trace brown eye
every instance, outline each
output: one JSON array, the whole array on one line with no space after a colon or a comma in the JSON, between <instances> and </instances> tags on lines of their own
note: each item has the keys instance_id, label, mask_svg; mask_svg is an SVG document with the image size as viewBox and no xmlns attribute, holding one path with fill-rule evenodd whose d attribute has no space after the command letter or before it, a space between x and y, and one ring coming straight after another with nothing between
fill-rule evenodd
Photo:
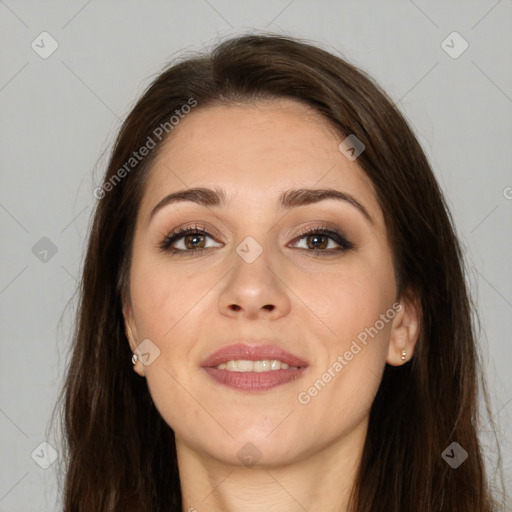
<instances>
[{"instance_id":1,"label":"brown eye","mask_svg":"<svg viewBox=\"0 0 512 512\"><path fill-rule=\"evenodd\" d=\"M295 240L299 240L306 239L306 247L298 247L302 249L308 249L316 254L327 255L335 253L344 252L355 248L354 244L346 239L341 233L325 228L314 228L305 232ZM335 243L334 247L329 248L329 243Z\"/></svg>"},{"instance_id":2,"label":"brown eye","mask_svg":"<svg viewBox=\"0 0 512 512\"><path fill-rule=\"evenodd\" d=\"M167 251L174 253L199 253L208 248L205 244L207 238L213 239L212 235L203 228L196 226L194 227L180 228L169 235L159 244L160 250ZM179 248L173 246L178 242L182 242L183 247Z\"/></svg>"},{"instance_id":3,"label":"brown eye","mask_svg":"<svg viewBox=\"0 0 512 512\"><path fill-rule=\"evenodd\" d=\"M327 236L322 234L315 234L313 235L309 235L306 237L308 241L308 247L312 249L326 249L328 245L329 240Z\"/></svg>"},{"instance_id":4,"label":"brown eye","mask_svg":"<svg viewBox=\"0 0 512 512\"><path fill-rule=\"evenodd\" d=\"M206 241L208 238L213 239L212 235L203 228L196 226L194 227L181 228L168 235L159 245L161 250L181 255L194 254L199 254L210 247L206 247ZM306 231L295 240L301 241L306 238L306 247L297 247L319 255L329 255L354 249L354 245L338 232L325 228L316 228ZM176 247L177 242L181 242L182 247ZM333 248L328 246L334 244Z\"/></svg>"},{"instance_id":5,"label":"brown eye","mask_svg":"<svg viewBox=\"0 0 512 512\"><path fill-rule=\"evenodd\" d=\"M196 234L186 235L183 237L185 246L188 249L204 248L205 240L205 235L194 233Z\"/></svg>"}]
</instances>

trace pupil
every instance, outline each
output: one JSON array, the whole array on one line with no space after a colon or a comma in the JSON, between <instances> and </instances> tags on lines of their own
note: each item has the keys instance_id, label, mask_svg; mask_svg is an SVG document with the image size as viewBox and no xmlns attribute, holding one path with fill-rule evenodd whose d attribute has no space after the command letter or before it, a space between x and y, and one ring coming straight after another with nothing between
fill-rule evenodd
<instances>
[{"instance_id":1,"label":"pupil","mask_svg":"<svg viewBox=\"0 0 512 512\"><path fill-rule=\"evenodd\" d=\"M202 235L190 235L186 237L186 246L190 249L189 244L191 240L200 241L200 239ZM193 242L190 244L192 248L200 246L193 243L195 242Z\"/></svg>"},{"instance_id":2,"label":"pupil","mask_svg":"<svg viewBox=\"0 0 512 512\"><path fill-rule=\"evenodd\" d=\"M312 244L315 247L313 248L318 248L318 246L316 246L314 244L317 242L323 238L325 237L322 235L312 235L310 238L316 242L312 242ZM325 244L324 244L320 242L320 244L322 247L323 248Z\"/></svg>"}]
</instances>

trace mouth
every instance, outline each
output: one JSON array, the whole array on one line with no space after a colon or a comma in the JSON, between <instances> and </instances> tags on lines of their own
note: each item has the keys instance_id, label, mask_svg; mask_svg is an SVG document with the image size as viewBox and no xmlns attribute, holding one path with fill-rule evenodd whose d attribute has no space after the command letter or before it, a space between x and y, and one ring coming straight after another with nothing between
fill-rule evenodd
<instances>
[{"instance_id":1,"label":"mouth","mask_svg":"<svg viewBox=\"0 0 512 512\"><path fill-rule=\"evenodd\" d=\"M210 355L207 359L202 362L201 366L210 378L220 384L242 391L264 391L293 381L301 377L308 367L308 362L274 345L263 345L240 343L224 347Z\"/></svg>"},{"instance_id":2,"label":"mouth","mask_svg":"<svg viewBox=\"0 0 512 512\"><path fill-rule=\"evenodd\" d=\"M300 367L291 367L286 363L277 359L273 359L271 360L259 360L255 361L249 360L231 360L215 366L216 369L234 372L254 372L259 373L267 371L285 370L289 369L292 370L296 370Z\"/></svg>"}]
</instances>

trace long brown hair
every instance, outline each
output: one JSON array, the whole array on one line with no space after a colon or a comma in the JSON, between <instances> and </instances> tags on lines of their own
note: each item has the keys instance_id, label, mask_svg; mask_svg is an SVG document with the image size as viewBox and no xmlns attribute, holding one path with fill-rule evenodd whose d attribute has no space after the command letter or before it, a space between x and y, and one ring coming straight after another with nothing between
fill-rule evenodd
<instances>
[{"instance_id":1,"label":"long brown hair","mask_svg":"<svg viewBox=\"0 0 512 512\"><path fill-rule=\"evenodd\" d=\"M356 161L374 184L390 236L399 291L413 290L420 300L422 313L420 337L412 360L400 367L387 366L370 412L369 427L351 501L352 512L424 512L492 512L500 506L486 475L482 446L477 434L480 423L478 400L480 390L489 412L489 400L479 364L472 304L467 287L463 256L446 203L425 155L400 111L369 76L344 60L303 40L270 34L234 36L211 50L171 64L153 81L127 117L115 142L93 219L79 290L76 324L65 384L60 398L65 460L64 512L158 512L181 511L182 503L173 431L156 410L145 382L132 371L130 347L124 331L122 304L126 296L135 220L148 173L163 141L172 135L171 127L159 141L153 133L185 105L196 100L196 110L208 105L253 101L268 98L293 98L313 107L340 132L340 140L353 133L367 147ZM441 455L455 441L469 454L467 460L454 470ZM136 166L126 167L134 151L146 145L150 135L156 146Z\"/></svg>"}]
</instances>

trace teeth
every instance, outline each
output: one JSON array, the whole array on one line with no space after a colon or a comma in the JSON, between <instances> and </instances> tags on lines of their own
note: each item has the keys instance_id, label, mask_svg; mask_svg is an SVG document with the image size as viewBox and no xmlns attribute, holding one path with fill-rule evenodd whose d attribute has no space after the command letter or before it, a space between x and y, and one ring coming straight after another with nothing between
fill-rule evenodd
<instances>
[{"instance_id":1,"label":"teeth","mask_svg":"<svg viewBox=\"0 0 512 512\"><path fill-rule=\"evenodd\" d=\"M256 372L260 372L269 371L271 367L271 361L267 360L263 360L261 361L254 361L252 367L253 365L253 371Z\"/></svg>"},{"instance_id":2,"label":"teeth","mask_svg":"<svg viewBox=\"0 0 512 512\"><path fill-rule=\"evenodd\" d=\"M278 360L273 360L270 362L270 366L271 370L279 369L281 366L281 362Z\"/></svg>"},{"instance_id":3,"label":"teeth","mask_svg":"<svg viewBox=\"0 0 512 512\"><path fill-rule=\"evenodd\" d=\"M216 368L222 370L241 372L264 372L274 370L287 369L296 370L298 367L291 367L286 363L282 362L279 360L261 360L257 361L243 360L231 360L227 362L219 364Z\"/></svg>"}]
</instances>

